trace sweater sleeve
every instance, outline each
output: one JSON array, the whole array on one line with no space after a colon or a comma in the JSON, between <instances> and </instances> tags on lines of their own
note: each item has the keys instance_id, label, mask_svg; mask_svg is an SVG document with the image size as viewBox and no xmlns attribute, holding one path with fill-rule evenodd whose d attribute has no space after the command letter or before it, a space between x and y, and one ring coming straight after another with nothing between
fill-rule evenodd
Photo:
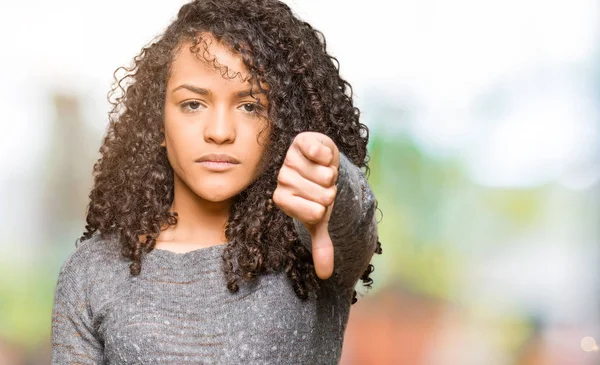
<instances>
[{"instance_id":1,"label":"sweater sleeve","mask_svg":"<svg viewBox=\"0 0 600 365\"><path fill-rule=\"evenodd\" d=\"M55 290L52 314L51 341L51 365L82 364L104 364L103 345L99 339L93 327L87 299L87 272L86 263L83 257L80 246L76 251L72 253L62 265L59 274Z\"/></svg>"},{"instance_id":2,"label":"sweater sleeve","mask_svg":"<svg viewBox=\"0 0 600 365\"><path fill-rule=\"evenodd\" d=\"M375 214L376 200L370 186L360 168L351 162L344 154L340 152L340 163L338 171L337 192L329 223L329 232L334 248L334 269L333 276L337 278L338 283L348 288L354 287L360 277L367 267L374 253L378 238L377 224ZM312 252L312 245L310 234L301 222L294 218L294 223L300 239L307 249Z\"/></svg>"}]
</instances>

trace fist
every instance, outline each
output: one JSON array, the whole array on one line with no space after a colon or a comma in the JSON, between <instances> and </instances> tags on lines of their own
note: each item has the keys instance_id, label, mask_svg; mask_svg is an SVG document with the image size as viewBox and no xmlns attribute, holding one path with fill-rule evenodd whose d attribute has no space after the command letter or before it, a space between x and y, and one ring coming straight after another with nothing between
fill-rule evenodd
<instances>
[{"instance_id":1,"label":"fist","mask_svg":"<svg viewBox=\"0 0 600 365\"><path fill-rule=\"evenodd\" d=\"M321 133L313 132L304 132L297 135L288 150L283 164L278 175L277 186L273 194L273 202L288 215L303 223L311 236L313 261L317 275L322 279L326 279L330 277L333 271L333 247L328 230L328 224L337 192L336 183L338 175L339 161L339 150L333 141L327 136Z\"/></svg>"}]
</instances>

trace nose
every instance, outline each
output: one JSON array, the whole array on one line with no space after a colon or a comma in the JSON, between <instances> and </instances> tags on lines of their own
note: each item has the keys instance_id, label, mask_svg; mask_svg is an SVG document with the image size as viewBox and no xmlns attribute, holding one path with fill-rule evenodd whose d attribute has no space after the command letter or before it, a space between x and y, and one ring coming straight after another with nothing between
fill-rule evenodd
<instances>
[{"instance_id":1,"label":"nose","mask_svg":"<svg viewBox=\"0 0 600 365\"><path fill-rule=\"evenodd\" d=\"M218 144L233 143L235 139L235 122L233 118L227 111L225 108L217 108L209 115L205 124L204 133L204 138L206 142Z\"/></svg>"}]
</instances>

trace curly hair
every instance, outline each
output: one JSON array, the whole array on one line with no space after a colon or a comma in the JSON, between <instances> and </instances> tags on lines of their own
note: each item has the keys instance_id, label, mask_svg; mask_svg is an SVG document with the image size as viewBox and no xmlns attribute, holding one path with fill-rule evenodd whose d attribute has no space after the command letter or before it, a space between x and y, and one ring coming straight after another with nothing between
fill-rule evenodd
<instances>
[{"instance_id":1,"label":"curly hair","mask_svg":"<svg viewBox=\"0 0 600 365\"><path fill-rule=\"evenodd\" d=\"M360 110L353 106L352 86L340 77L338 60L328 54L323 34L295 16L287 5L276 0L196 0L182 6L176 18L159 37L143 47L130 66L117 68L108 98L112 108L109 114L109 124L100 151L101 156L93 167L94 185L89 195L85 231L78 241L89 239L97 231L103 236L116 235L121 242L121 254L131 260L130 273L135 276L141 272L142 251L151 252L163 227L177 225L177 213L170 210L174 197L174 172L160 143L164 138L164 108L167 83L173 58L182 45L191 43L195 54L203 43L202 34L209 34L240 56L258 88L263 83L270 86L265 91L269 100L268 119L271 126L270 140L264 153L266 164L260 177L235 197L225 229L225 235L228 241L222 257L227 287L232 292L238 291L240 281L247 282L261 274L284 270L297 296L303 300L319 286L310 252L301 244L292 219L274 205L272 195L277 184L277 175L290 145L297 134L304 131L315 131L329 135L339 148L353 163L369 172L367 150L368 128L359 122ZM373 281L369 276L374 268L370 263L360 278L369 289ZM375 252L381 254L381 243L377 242ZM125 75L119 78L118 71L125 71ZM354 289L352 303L357 301Z\"/></svg>"}]
</instances>

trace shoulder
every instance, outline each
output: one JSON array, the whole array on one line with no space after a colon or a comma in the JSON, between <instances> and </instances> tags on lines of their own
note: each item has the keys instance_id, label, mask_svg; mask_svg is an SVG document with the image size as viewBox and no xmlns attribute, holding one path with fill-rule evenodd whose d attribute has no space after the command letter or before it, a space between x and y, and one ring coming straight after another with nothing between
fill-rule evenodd
<instances>
[{"instance_id":1,"label":"shoulder","mask_svg":"<svg viewBox=\"0 0 600 365\"><path fill-rule=\"evenodd\" d=\"M96 232L91 238L78 242L75 249L66 258L61 265L59 273L59 279L66 280L76 280L81 281L82 277L95 275L101 273L123 262L118 241L115 237L103 237Z\"/></svg>"},{"instance_id":2,"label":"shoulder","mask_svg":"<svg viewBox=\"0 0 600 365\"><path fill-rule=\"evenodd\" d=\"M99 234L95 234L90 238L77 244L75 250L68 255L61 265L55 287L55 305L65 305L78 308L85 303L93 312L97 302L97 294L106 294L112 285L117 285L120 279L127 277L129 261L121 255L119 241L114 237L104 238Z\"/></svg>"}]
</instances>

